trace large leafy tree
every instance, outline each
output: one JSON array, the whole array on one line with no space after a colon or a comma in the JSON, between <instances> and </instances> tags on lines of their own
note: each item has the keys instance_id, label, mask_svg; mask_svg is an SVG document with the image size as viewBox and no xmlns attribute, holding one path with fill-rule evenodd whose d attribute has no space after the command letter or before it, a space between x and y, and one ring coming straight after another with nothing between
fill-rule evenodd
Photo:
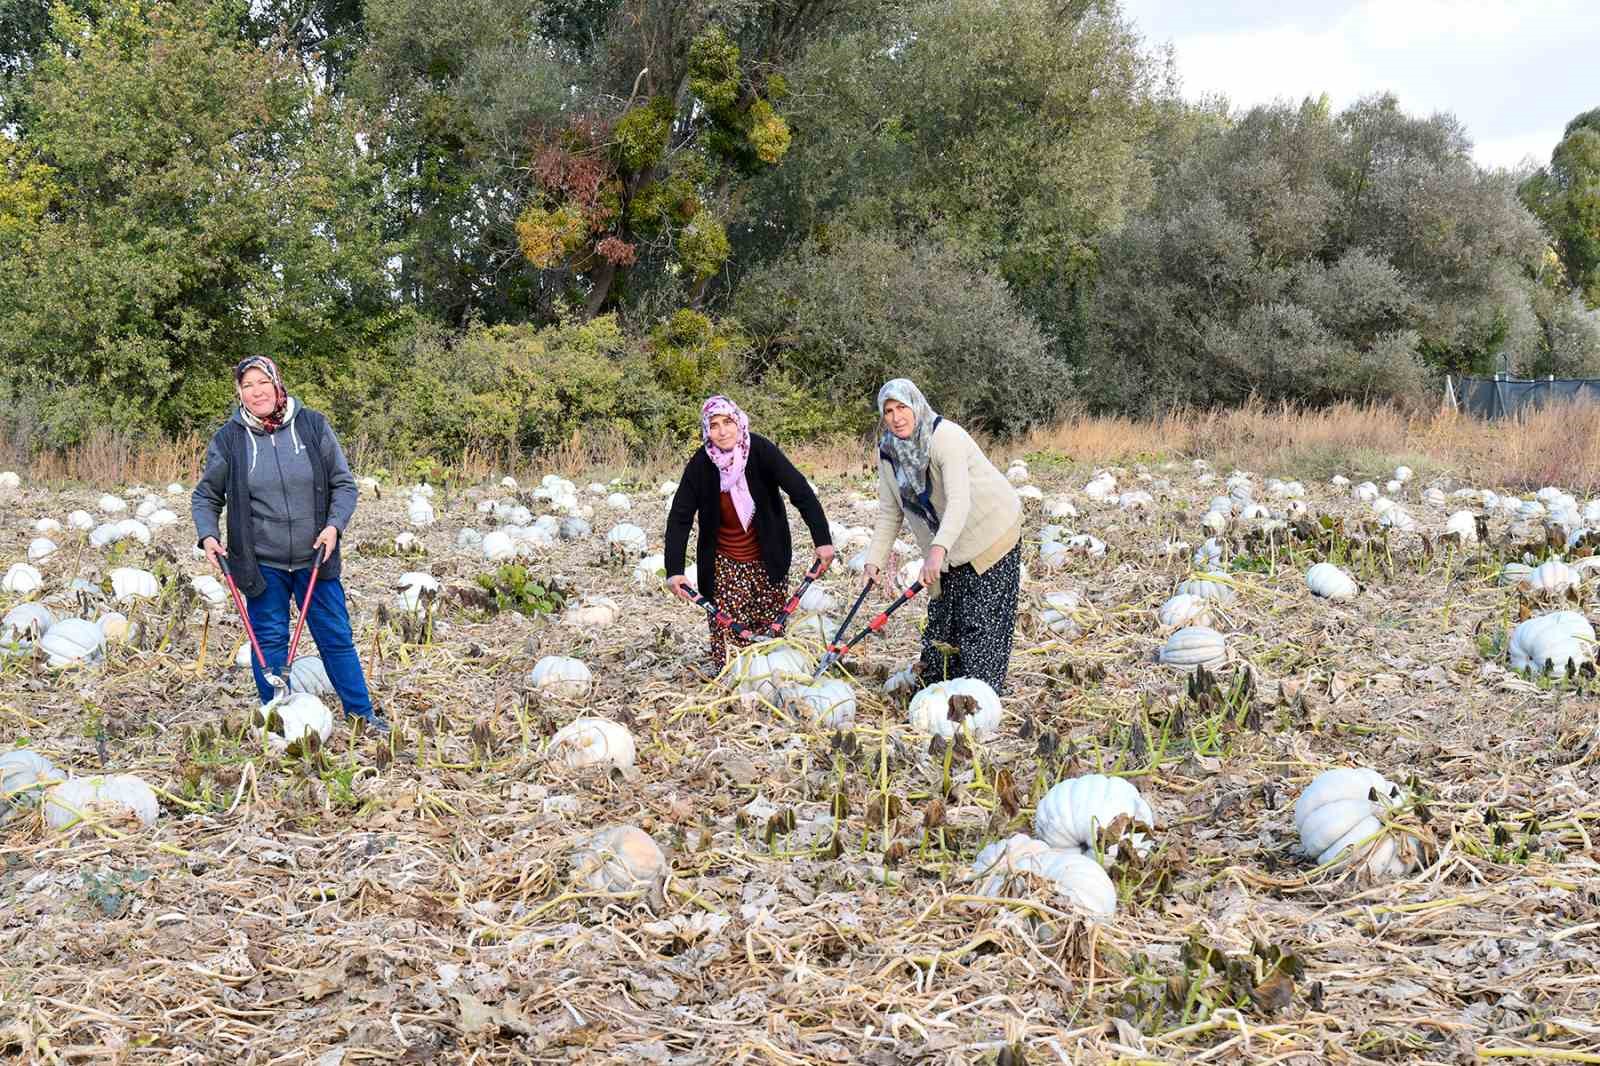
<instances>
[{"instance_id":1,"label":"large leafy tree","mask_svg":"<svg viewBox=\"0 0 1600 1066\"><path fill-rule=\"evenodd\" d=\"M1097 241L1145 201L1151 161L1141 153L1141 140L1160 122L1171 88L1159 57L1150 56L1112 2L943 0L909 7L893 23L869 27L814 47L790 79L795 99L788 109L797 145L785 166L762 182L761 198L734 235L742 245L772 246L813 238L826 243L847 232L889 232L906 242L933 241L997 270L1026 306L1058 336L1067 328L1075 295L1093 274Z\"/></svg>"},{"instance_id":2,"label":"large leafy tree","mask_svg":"<svg viewBox=\"0 0 1600 1066\"><path fill-rule=\"evenodd\" d=\"M1568 281L1590 308L1600 308L1600 107L1575 116L1566 127L1563 138L1553 151L1550 164L1526 179L1521 190L1526 203L1549 227L1556 251Z\"/></svg>"},{"instance_id":3,"label":"large leafy tree","mask_svg":"<svg viewBox=\"0 0 1600 1066\"><path fill-rule=\"evenodd\" d=\"M108 4L93 23L62 9L28 85L26 136L7 145L0 179L0 224L15 237L0 246L0 375L13 396L27 399L61 440L100 420L193 425L218 412L228 392L224 368L242 355L264 351L292 359L329 359L361 340L363 324L388 301L388 287L370 199L374 181L348 122L285 55L246 43L237 32L242 8L193 0Z\"/></svg>"},{"instance_id":4,"label":"large leafy tree","mask_svg":"<svg viewBox=\"0 0 1600 1066\"><path fill-rule=\"evenodd\" d=\"M1214 137L1204 138L1160 186L1151 207L1108 243L1091 323L1091 360L1084 384L1096 401L1111 406L1236 402L1252 394L1309 402L1415 393L1429 369L1483 370L1503 351L1523 365L1539 351L1541 306L1534 281L1543 242L1536 220L1521 206L1506 177L1476 168L1459 122L1445 114L1423 119L1406 115L1392 97L1379 95L1333 115L1324 100L1251 109Z\"/></svg>"}]
</instances>

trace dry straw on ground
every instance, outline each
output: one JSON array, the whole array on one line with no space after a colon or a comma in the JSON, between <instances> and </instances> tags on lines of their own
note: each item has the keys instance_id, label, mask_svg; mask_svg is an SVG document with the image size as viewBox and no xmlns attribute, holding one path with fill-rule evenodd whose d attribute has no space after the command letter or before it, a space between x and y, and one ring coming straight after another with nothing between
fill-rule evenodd
<instances>
[{"instance_id":1,"label":"dry straw on ground","mask_svg":"<svg viewBox=\"0 0 1600 1066\"><path fill-rule=\"evenodd\" d=\"M623 620L601 632L441 606L431 644L407 644L378 614L401 570L426 569L457 587L487 567L452 544L490 488L438 495L425 558L395 558L380 551L404 525L404 498L363 499L345 575L373 687L398 727L393 746L340 729L317 766L230 738L253 698L247 675L228 664L242 635L227 611L206 623L177 593L134 614L148 636L99 667L52 676L17 660L0 667L0 737L25 742L79 771L135 771L164 790L164 814L154 831L116 825L51 835L30 812L0 826L0 1050L23 1061L161 1063L1365 1062L1600 1061L1600 726L1590 680L1535 682L1508 673L1500 649L1520 604L1495 575L1501 553L1360 532L1364 509L1321 483L1310 485L1312 512L1349 518L1348 564L1367 591L1347 605L1312 600L1302 576L1316 548L1238 542L1231 573L1242 594L1219 623L1240 662L1222 672L1222 690L1191 701L1183 673L1155 666L1155 610L1189 566L1157 549L1174 534L1197 540L1196 518L1216 489L1186 463L1148 468L1158 513L1143 518L1074 496L1084 516L1069 524L1106 540L1109 555L1044 574L1029 543L1027 597L1080 588L1079 634L1053 639L1024 613L1001 736L946 770L876 683L914 655L916 610L906 612L854 662L862 708L849 736L831 736L768 704L746 705L692 671L704 648L704 622L589 543L559 545L533 562L535 572L623 602ZM975 901L963 876L980 844L1021 828L1043 786L1092 768L1132 775L1157 812L1157 851L1147 864L1116 870L1124 901L1111 923L1088 925L1039 884L1017 886L1023 899ZM1411 877L1366 886L1295 856L1292 799L1319 769L1344 764L1371 765L1428 796L1409 824L1433 843L1426 866ZM1368 413L1358 434L1259 412L1161 432L1101 422L1028 444L1170 453L1202 440L1272 477L1271 455L1318 442L1423 456L1464 476L1486 429ZM603 897L572 887L566 854L594 826L636 823L670 851L671 878L636 896ZM564 771L543 758L543 738L581 712L627 721L641 745L637 772ZM26 484L0 517L0 564L23 557L33 518L91 504L101 486L56 493ZM598 689L582 706L524 695L523 675L542 653L575 654L593 667ZM109 569L108 558L72 543L43 565L51 590ZM817 479L833 518L861 525L848 494L867 487L853 468L849 480ZM182 527L159 535L154 565L199 574ZM1034 461L1045 493L1081 489L1090 469ZM658 540L665 502L640 485L631 515ZM1445 513L1421 504L1419 476L1404 503L1435 533ZM1502 448L1505 463L1539 468L1521 445ZM852 582L841 566L826 581L844 599ZM1382 481L1386 467L1343 470Z\"/></svg>"}]
</instances>

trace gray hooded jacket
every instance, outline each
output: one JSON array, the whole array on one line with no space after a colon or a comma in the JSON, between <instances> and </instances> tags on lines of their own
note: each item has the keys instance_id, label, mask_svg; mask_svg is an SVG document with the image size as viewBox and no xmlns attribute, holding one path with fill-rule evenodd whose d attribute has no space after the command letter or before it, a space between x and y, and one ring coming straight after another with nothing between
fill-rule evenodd
<instances>
[{"instance_id":1,"label":"gray hooded jacket","mask_svg":"<svg viewBox=\"0 0 1600 1066\"><path fill-rule=\"evenodd\" d=\"M325 508L328 522L342 535L355 509L359 491L335 433L313 412L307 413L296 404L285 424L270 434L257 433L244 426L248 444L242 451L249 496L250 531L255 562L280 569L296 570L309 567L315 554L313 543L321 528L317 523L317 514ZM212 536L221 539L219 520L229 491L231 470L225 436L232 427L225 425L208 446L203 473L190 501L199 543ZM319 444L329 497L325 502L316 500L316 474L308 448ZM309 419L318 420L320 432L303 436L296 423ZM246 425L236 409L230 421Z\"/></svg>"}]
</instances>

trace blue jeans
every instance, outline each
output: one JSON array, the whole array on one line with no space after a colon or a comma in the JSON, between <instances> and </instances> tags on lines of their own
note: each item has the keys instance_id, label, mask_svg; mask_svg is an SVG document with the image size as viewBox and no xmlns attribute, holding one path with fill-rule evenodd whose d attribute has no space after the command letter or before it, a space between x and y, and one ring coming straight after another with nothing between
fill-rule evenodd
<instances>
[{"instance_id":1,"label":"blue jeans","mask_svg":"<svg viewBox=\"0 0 1600 1066\"><path fill-rule=\"evenodd\" d=\"M306 625L315 641L327 673L347 715L371 717L373 712L370 695L353 639L352 630L341 582L319 576L310 604ZM290 598L298 605L303 601L310 574L309 568L292 572L263 565L258 567L267 587L259 596L249 597L247 605L251 624L271 671L283 677L290 636ZM251 669L263 704L275 695L253 655Z\"/></svg>"}]
</instances>

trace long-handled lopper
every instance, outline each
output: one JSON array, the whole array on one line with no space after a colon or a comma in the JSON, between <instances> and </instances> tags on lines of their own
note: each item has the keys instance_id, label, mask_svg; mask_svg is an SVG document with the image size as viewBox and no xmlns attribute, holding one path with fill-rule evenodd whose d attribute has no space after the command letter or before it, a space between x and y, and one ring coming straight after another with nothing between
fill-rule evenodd
<instances>
[{"instance_id":1,"label":"long-handled lopper","mask_svg":"<svg viewBox=\"0 0 1600 1066\"><path fill-rule=\"evenodd\" d=\"M289 693L289 685L285 679L272 671L266 662L264 654L249 619L248 609L243 596L233 578L225 557L218 556L217 561L232 595L243 626L266 681L275 693L275 699L281 698ZM284 668L285 674L293 660L314 589L321 561L320 557L314 562L305 598L290 645L287 661Z\"/></svg>"},{"instance_id":2,"label":"long-handled lopper","mask_svg":"<svg viewBox=\"0 0 1600 1066\"><path fill-rule=\"evenodd\" d=\"M735 621L729 614L721 609L712 601L691 585L685 584L682 589L692 603L704 610L714 624L729 631L732 636L742 641L753 642L762 639L762 634L746 624Z\"/></svg>"},{"instance_id":3,"label":"long-handled lopper","mask_svg":"<svg viewBox=\"0 0 1600 1066\"><path fill-rule=\"evenodd\" d=\"M837 636L813 676L814 680L822 677L829 668L843 659L851 649L869 634L882 630L892 614L911 600L924 588L922 582L917 581L904 590L899 596L848 641L841 645L837 643Z\"/></svg>"},{"instance_id":4,"label":"long-handled lopper","mask_svg":"<svg viewBox=\"0 0 1600 1066\"><path fill-rule=\"evenodd\" d=\"M779 613L768 625L767 629L773 638L782 638L788 623L799 607L801 600L812 584L826 572L832 562L818 557L805 574L803 580L781 609Z\"/></svg>"}]
</instances>

